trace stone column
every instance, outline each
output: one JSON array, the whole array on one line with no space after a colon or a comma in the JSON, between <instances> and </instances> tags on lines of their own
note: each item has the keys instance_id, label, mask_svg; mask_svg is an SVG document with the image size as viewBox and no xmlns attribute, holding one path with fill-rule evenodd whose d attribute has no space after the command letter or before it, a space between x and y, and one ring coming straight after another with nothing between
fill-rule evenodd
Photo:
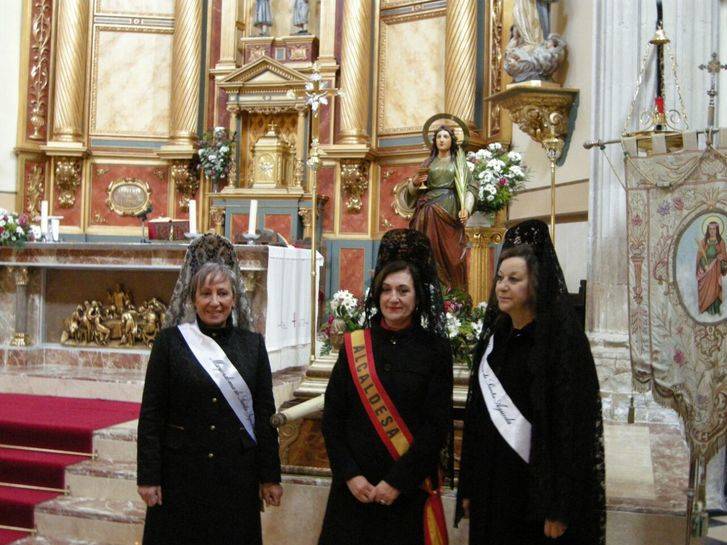
<instances>
[{"instance_id":1,"label":"stone column","mask_svg":"<svg viewBox=\"0 0 727 545\"><path fill-rule=\"evenodd\" d=\"M173 48L170 135L173 145L191 148L197 137L197 125L199 101L199 86L201 65L202 7L202 0L175 0L175 27Z\"/></svg>"},{"instance_id":2,"label":"stone column","mask_svg":"<svg viewBox=\"0 0 727 545\"><path fill-rule=\"evenodd\" d=\"M322 68L325 65L336 65L335 53L336 13L336 0L321 0L320 7L320 16L319 43L319 54L318 61Z\"/></svg>"},{"instance_id":3,"label":"stone column","mask_svg":"<svg viewBox=\"0 0 727 545\"><path fill-rule=\"evenodd\" d=\"M240 3L239 0L222 0L221 7L220 55L219 60L215 68L217 70L234 70L236 67L237 43L237 23L240 18L239 7Z\"/></svg>"},{"instance_id":4,"label":"stone column","mask_svg":"<svg viewBox=\"0 0 727 545\"><path fill-rule=\"evenodd\" d=\"M344 94L341 98L341 144L367 144L370 139L367 130L369 109L370 65L371 46L370 35L372 20L372 4L370 0L346 0L344 6L341 63L341 89Z\"/></svg>"},{"instance_id":5,"label":"stone column","mask_svg":"<svg viewBox=\"0 0 727 545\"><path fill-rule=\"evenodd\" d=\"M477 3L471 0L449 0L447 7L445 46L445 111L458 117L470 125L475 126L476 61L477 39L476 33Z\"/></svg>"},{"instance_id":6,"label":"stone column","mask_svg":"<svg viewBox=\"0 0 727 545\"><path fill-rule=\"evenodd\" d=\"M85 75L88 29L89 2L85 0L60 0L58 7L56 54L54 116L53 141L68 143L82 143L85 94Z\"/></svg>"},{"instance_id":7,"label":"stone column","mask_svg":"<svg viewBox=\"0 0 727 545\"><path fill-rule=\"evenodd\" d=\"M13 337L9 344L13 346L28 346L30 343L27 333L27 313L28 307L27 288L29 276L27 267L14 267L12 271L16 287L15 302L15 329Z\"/></svg>"}]
</instances>

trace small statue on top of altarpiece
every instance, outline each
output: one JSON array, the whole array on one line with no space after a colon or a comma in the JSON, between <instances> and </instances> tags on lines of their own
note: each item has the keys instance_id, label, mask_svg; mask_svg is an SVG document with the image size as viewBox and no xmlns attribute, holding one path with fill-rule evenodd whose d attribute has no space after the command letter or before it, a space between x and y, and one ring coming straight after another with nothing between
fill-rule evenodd
<instances>
[{"instance_id":1,"label":"small statue on top of altarpiece","mask_svg":"<svg viewBox=\"0 0 727 545\"><path fill-rule=\"evenodd\" d=\"M260 36L268 36L270 27L272 26L272 13L270 0L256 0L255 11L254 26L260 28Z\"/></svg>"},{"instance_id":2,"label":"small statue on top of altarpiece","mask_svg":"<svg viewBox=\"0 0 727 545\"><path fill-rule=\"evenodd\" d=\"M292 0L293 4L292 27L299 27L298 34L307 34L309 33L307 29L309 17L309 0Z\"/></svg>"}]
</instances>

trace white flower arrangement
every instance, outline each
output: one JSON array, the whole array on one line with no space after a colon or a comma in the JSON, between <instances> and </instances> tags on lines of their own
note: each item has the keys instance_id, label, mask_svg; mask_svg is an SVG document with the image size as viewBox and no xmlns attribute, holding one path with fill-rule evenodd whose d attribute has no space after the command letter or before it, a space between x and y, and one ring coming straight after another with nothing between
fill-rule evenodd
<instances>
[{"instance_id":1,"label":"white flower arrangement","mask_svg":"<svg viewBox=\"0 0 727 545\"><path fill-rule=\"evenodd\" d=\"M35 240L34 231L30 224L29 218L27 214L17 214L0 208L0 246L13 246L20 247L26 242Z\"/></svg>"},{"instance_id":2,"label":"white flower arrangement","mask_svg":"<svg viewBox=\"0 0 727 545\"><path fill-rule=\"evenodd\" d=\"M522 154L512 151L506 152L500 143L490 143L486 149L481 149L467 154L468 165L479 185L478 197L476 208L484 212L495 212L505 207L512 199L515 193L523 188L526 178L526 172L522 162Z\"/></svg>"},{"instance_id":3,"label":"white flower arrangement","mask_svg":"<svg viewBox=\"0 0 727 545\"><path fill-rule=\"evenodd\" d=\"M224 127L217 127L210 133L206 133L198 145L198 152L200 163L200 167L209 179L215 181L226 179L229 173L231 165L231 158L232 140L228 138L227 131Z\"/></svg>"}]
</instances>

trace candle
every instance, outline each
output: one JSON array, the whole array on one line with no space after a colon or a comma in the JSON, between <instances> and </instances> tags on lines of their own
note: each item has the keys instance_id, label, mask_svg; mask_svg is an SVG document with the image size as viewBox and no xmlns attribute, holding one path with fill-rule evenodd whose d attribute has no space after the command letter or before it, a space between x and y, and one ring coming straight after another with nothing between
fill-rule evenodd
<instances>
[{"instance_id":1,"label":"candle","mask_svg":"<svg viewBox=\"0 0 727 545\"><path fill-rule=\"evenodd\" d=\"M196 200L193 199L189 201L189 234L196 234L197 230L197 213Z\"/></svg>"},{"instance_id":2,"label":"candle","mask_svg":"<svg viewBox=\"0 0 727 545\"><path fill-rule=\"evenodd\" d=\"M41 203L41 217L40 222L41 234L42 238L48 238L48 201L44 199Z\"/></svg>"},{"instance_id":3,"label":"candle","mask_svg":"<svg viewBox=\"0 0 727 545\"><path fill-rule=\"evenodd\" d=\"M254 199L250 201L249 219L248 230L248 234L253 235L256 233L257 216L257 212L258 204L257 200Z\"/></svg>"},{"instance_id":4,"label":"candle","mask_svg":"<svg viewBox=\"0 0 727 545\"><path fill-rule=\"evenodd\" d=\"M664 98L658 95L655 99L655 106L658 114L664 114L665 112L664 102Z\"/></svg>"},{"instance_id":5,"label":"candle","mask_svg":"<svg viewBox=\"0 0 727 545\"><path fill-rule=\"evenodd\" d=\"M60 242L60 219L62 219L62 216L51 216L50 219L50 223L51 231L50 238L52 242Z\"/></svg>"}]
</instances>

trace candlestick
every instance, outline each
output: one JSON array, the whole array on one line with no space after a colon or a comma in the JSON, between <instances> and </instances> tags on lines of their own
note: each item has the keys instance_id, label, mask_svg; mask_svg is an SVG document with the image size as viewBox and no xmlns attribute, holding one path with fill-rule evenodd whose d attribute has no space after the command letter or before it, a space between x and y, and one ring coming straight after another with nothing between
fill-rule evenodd
<instances>
[{"instance_id":1,"label":"candlestick","mask_svg":"<svg viewBox=\"0 0 727 545\"><path fill-rule=\"evenodd\" d=\"M256 234L257 216L258 201L254 199L250 201L249 219L248 230L248 234Z\"/></svg>"},{"instance_id":2,"label":"candlestick","mask_svg":"<svg viewBox=\"0 0 727 545\"><path fill-rule=\"evenodd\" d=\"M41 238L43 239L48 239L48 201L44 199L41 203L41 220L40 218Z\"/></svg>"},{"instance_id":3,"label":"candlestick","mask_svg":"<svg viewBox=\"0 0 727 545\"><path fill-rule=\"evenodd\" d=\"M189 202L189 233L194 235L197 231L197 211L196 200L192 199Z\"/></svg>"}]
</instances>

